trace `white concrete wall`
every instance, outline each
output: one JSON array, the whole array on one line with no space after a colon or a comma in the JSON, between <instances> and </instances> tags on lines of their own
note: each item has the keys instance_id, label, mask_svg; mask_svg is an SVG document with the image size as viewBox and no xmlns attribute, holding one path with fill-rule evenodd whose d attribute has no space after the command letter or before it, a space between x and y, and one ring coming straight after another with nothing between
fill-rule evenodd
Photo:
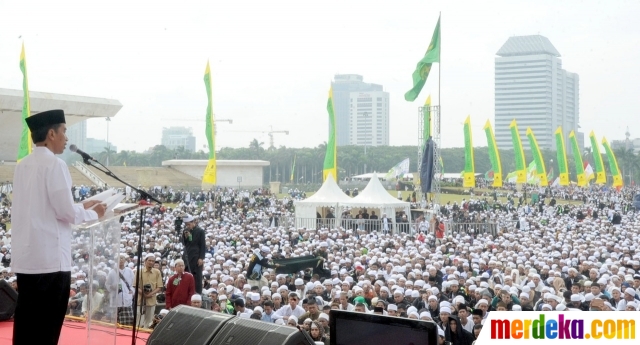
<instances>
[{"instance_id":1,"label":"white concrete wall","mask_svg":"<svg viewBox=\"0 0 640 345\"><path fill-rule=\"evenodd\" d=\"M263 166L223 166L217 165L217 185L227 187L257 187L263 185ZM201 180L204 172L205 166L189 165L173 165L172 168ZM238 176L242 177L242 182L238 183Z\"/></svg>"}]
</instances>

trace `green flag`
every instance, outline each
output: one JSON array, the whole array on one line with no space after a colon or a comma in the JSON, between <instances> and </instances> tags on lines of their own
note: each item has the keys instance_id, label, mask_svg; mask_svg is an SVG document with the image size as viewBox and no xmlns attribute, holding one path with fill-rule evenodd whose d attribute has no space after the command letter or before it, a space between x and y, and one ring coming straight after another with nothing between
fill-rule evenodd
<instances>
[{"instance_id":1,"label":"green flag","mask_svg":"<svg viewBox=\"0 0 640 345\"><path fill-rule=\"evenodd\" d=\"M559 168L559 183L561 186L565 186L569 185L568 163L567 162L566 150L563 132L561 126L559 126L556 131L555 134L556 147L558 168Z\"/></svg>"},{"instance_id":2,"label":"green flag","mask_svg":"<svg viewBox=\"0 0 640 345\"><path fill-rule=\"evenodd\" d=\"M590 139L593 157L595 166L596 178L596 184L606 184L606 177L602 158L601 153L594 131L591 131L590 135Z\"/></svg>"},{"instance_id":3,"label":"green flag","mask_svg":"<svg viewBox=\"0 0 640 345\"><path fill-rule=\"evenodd\" d=\"M212 105L212 99L211 76L209 62L207 62L204 78L208 102L206 116L206 134L209 150L209 158L207 166L203 175L202 183L214 185L216 184L217 172L215 152L215 134L214 115Z\"/></svg>"},{"instance_id":4,"label":"green flag","mask_svg":"<svg viewBox=\"0 0 640 345\"><path fill-rule=\"evenodd\" d=\"M31 153L32 149L32 141L30 137L30 132L28 127L26 123L26 119L30 114L30 100L28 84L28 79L27 68L24 45L23 43L22 48L20 56L20 68L22 72L23 76L23 98L22 119L23 125L21 138L17 157L17 161L19 161Z\"/></svg>"},{"instance_id":5,"label":"green flag","mask_svg":"<svg viewBox=\"0 0 640 345\"><path fill-rule=\"evenodd\" d=\"M425 144L431 135L431 116L430 112L431 102L431 96L429 95L426 100L425 104L423 107L423 141Z\"/></svg>"},{"instance_id":6,"label":"green flag","mask_svg":"<svg viewBox=\"0 0 640 345\"><path fill-rule=\"evenodd\" d=\"M332 175L335 180L338 181L337 170L337 151L335 139L336 139L336 125L332 93L332 88L329 92L329 97L327 103L327 109L329 117L329 135L327 143L326 151L323 169L323 182L327 179L328 175Z\"/></svg>"},{"instance_id":7,"label":"green flag","mask_svg":"<svg viewBox=\"0 0 640 345\"><path fill-rule=\"evenodd\" d=\"M475 171L474 156L472 138L472 131L470 125L470 115L465 119L463 130L464 128L465 152L465 169L463 175L463 187L467 188L471 187L475 187Z\"/></svg>"},{"instance_id":8,"label":"green flag","mask_svg":"<svg viewBox=\"0 0 640 345\"><path fill-rule=\"evenodd\" d=\"M570 145L572 149L573 156L576 169L577 185L581 187L586 186L587 182L585 174L583 161L582 159L581 152L577 140L575 136L575 132L572 130L569 135L569 139Z\"/></svg>"},{"instance_id":9,"label":"green flag","mask_svg":"<svg viewBox=\"0 0 640 345\"><path fill-rule=\"evenodd\" d=\"M492 175L493 183L494 187L502 187L502 175L501 162L494 134L489 120L488 119L484 127L485 133L487 139L489 156L492 168L493 176Z\"/></svg>"},{"instance_id":10,"label":"green flag","mask_svg":"<svg viewBox=\"0 0 640 345\"><path fill-rule=\"evenodd\" d=\"M518 173L517 183L526 183L526 164L525 157L521 141L515 118L510 124L510 128L514 152L516 172Z\"/></svg>"},{"instance_id":11,"label":"green flag","mask_svg":"<svg viewBox=\"0 0 640 345\"><path fill-rule=\"evenodd\" d=\"M405 100L410 102L415 100L420 93L427 79L433 63L440 63L440 18L439 18L432 37L431 42L423 58L418 62L415 70L412 75L413 83L412 89L405 93Z\"/></svg>"}]
</instances>

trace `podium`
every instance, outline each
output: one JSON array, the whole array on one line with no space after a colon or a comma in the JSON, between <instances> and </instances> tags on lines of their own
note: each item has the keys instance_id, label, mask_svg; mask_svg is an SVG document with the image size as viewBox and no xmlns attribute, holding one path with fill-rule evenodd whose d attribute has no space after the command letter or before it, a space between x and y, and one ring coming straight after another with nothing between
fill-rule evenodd
<instances>
[{"instance_id":1,"label":"podium","mask_svg":"<svg viewBox=\"0 0 640 345\"><path fill-rule=\"evenodd\" d=\"M141 212L143 216L145 211L149 206L141 206L133 205L124 212L114 214L112 210L107 212L104 217L97 221L79 224L73 228L71 253L73 265L86 274L87 294L83 302L82 312L86 312L86 323L87 335L86 344L116 344L117 314L117 307L114 301L118 291L110 291L106 284L108 272L113 269L118 270L121 244L121 230L120 217L129 215L140 222ZM96 336L100 331L100 342ZM118 205L115 209L119 209L122 205Z\"/></svg>"}]
</instances>

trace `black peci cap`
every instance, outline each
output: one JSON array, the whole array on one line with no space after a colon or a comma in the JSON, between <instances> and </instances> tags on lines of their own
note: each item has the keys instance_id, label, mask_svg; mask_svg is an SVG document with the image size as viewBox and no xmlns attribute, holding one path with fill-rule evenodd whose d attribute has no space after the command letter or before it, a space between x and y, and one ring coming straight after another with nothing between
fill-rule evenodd
<instances>
[{"instance_id":1,"label":"black peci cap","mask_svg":"<svg viewBox=\"0 0 640 345\"><path fill-rule=\"evenodd\" d=\"M51 110L32 115L26 118L26 122L29 128L32 132L37 130L43 128L53 125L59 124L66 123L65 119L64 110Z\"/></svg>"}]
</instances>

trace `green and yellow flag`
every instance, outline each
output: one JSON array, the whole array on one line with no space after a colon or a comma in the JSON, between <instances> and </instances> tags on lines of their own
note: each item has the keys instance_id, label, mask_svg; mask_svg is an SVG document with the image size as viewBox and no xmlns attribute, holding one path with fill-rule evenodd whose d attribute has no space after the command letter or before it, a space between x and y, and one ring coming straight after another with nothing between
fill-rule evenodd
<instances>
[{"instance_id":1,"label":"green and yellow flag","mask_svg":"<svg viewBox=\"0 0 640 345\"><path fill-rule=\"evenodd\" d=\"M472 132L470 124L470 116L468 116L464 123L464 129L465 151L465 167L463 175L463 187L475 187L475 173L474 156L472 138Z\"/></svg>"},{"instance_id":2,"label":"green and yellow flag","mask_svg":"<svg viewBox=\"0 0 640 345\"><path fill-rule=\"evenodd\" d=\"M427 79L433 63L440 63L440 18L439 18L435 29L432 36L431 42L423 58L418 62L415 70L412 75L413 83L412 89L405 93L405 100L412 102L418 97Z\"/></svg>"},{"instance_id":3,"label":"green and yellow flag","mask_svg":"<svg viewBox=\"0 0 640 345\"><path fill-rule=\"evenodd\" d=\"M323 181L326 180L328 175L331 174L336 181L338 181L337 168L337 158L336 135L336 122L335 117L333 100L332 89L330 89L327 104L327 109L329 117L329 135L327 143L326 151L323 170Z\"/></svg>"},{"instance_id":4,"label":"green and yellow flag","mask_svg":"<svg viewBox=\"0 0 640 345\"><path fill-rule=\"evenodd\" d=\"M528 138L533 157L535 164L536 170L536 174L540 182L540 186L547 186L548 184L546 169L543 157L534 134L530 127L528 127L526 133L527 138Z\"/></svg>"},{"instance_id":5,"label":"green and yellow flag","mask_svg":"<svg viewBox=\"0 0 640 345\"><path fill-rule=\"evenodd\" d=\"M595 184L606 184L606 176L603 162L599 145L598 145L596 137L594 131L591 131L590 136L589 135L592 149L592 153L595 167L596 179Z\"/></svg>"},{"instance_id":6,"label":"green and yellow flag","mask_svg":"<svg viewBox=\"0 0 640 345\"><path fill-rule=\"evenodd\" d=\"M525 157L517 125L515 118L510 124L510 128L514 152L515 162L515 167L517 174L517 178L516 183L527 183L527 169Z\"/></svg>"},{"instance_id":7,"label":"green and yellow flag","mask_svg":"<svg viewBox=\"0 0 640 345\"><path fill-rule=\"evenodd\" d=\"M293 182L294 180L294 176L296 161L297 155L294 155L294 158L291 171L290 182Z\"/></svg>"},{"instance_id":8,"label":"green and yellow flag","mask_svg":"<svg viewBox=\"0 0 640 345\"><path fill-rule=\"evenodd\" d=\"M427 98L423 107L423 145L425 144L428 139L431 135L431 116L430 112L431 102L431 97L430 94Z\"/></svg>"},{"instance_id":9,"label":"green and yellow flag","mask_svg":"<svg viewBox=\"0 0 640 345\"><path fill-rule=\"evenodd\" d=\"M577 182L578 186L587 186L587 179L585 174L583 161L582 159L581 152L577 140L575 136L575 132L572 130L569 135L569 139L572 150L573 155L576 169Z\"/></svg>"},{"instance_id":10,"label":"green and yellow flag","mask_svg":"<svg viewBox=\"0 0 640 345\"><path fill-rule=\"evenodd\" d=\"M614 153L605 137L602 138L602 144L605 149L606 154L608 158L610 170L613 178L613 187L623 187L623 181L618 165L617 160Z\"/></svg>"},{"instance_id":11,"label":"green and yellow flag","mask_svg":"<svg viewBox=\"0 0 640 345\"><path fill-rule=\"evenodd\" d=\"M487 139L489 156L492 168L493 174L493 187L501 187L503 183L502 182L502 177L501 162L498 149L496 143L495 137L489 120L487 120L484 129Z\"/></svg>"},{"instance_id":12,"label":"green and yellow flag","mask_svg":"<svg viewBox=\"0 0 640 345\"><path fill-rule=\"evenodd\" d=\"M556 145L557 159L559 176L559 183L561 186L565 186L569 185L569 178L566 151L565 143L562 128L560 125L555 132L555 139Z\"/></svg>"},{"instance_id":13,"label":"green and yellow flag","mask_svg":"<svg viewBox=\"0 0 640 345\"><path fill-rule=\"evenodd\" d=\"M25 54L24 44L23 42L20 58L20 69L23 75L23 97L22 120L23 125L20 143L17 157L17 161L19 161L31 153L32 149L32 143L30 131L26 122L26 118L31 115L30 108L30 100L28 84L28 79L27 66Z\"/></svg>"},{"instance_id":14,"label":"green and yellow flag","mask_svg":"<svg viewBox=\"0 0 640 345\"><path fill-rule=\"evenodd\" d=\"M206 116L206 134L209 150L209 158L207 166L204 173L202 182L205 184L216 185L217 172L215 150L215 131L214 116L212 104L212 98L211 75L209 62L207 62L204 78L208 102Z\"/></svg>"}]
</instances>

